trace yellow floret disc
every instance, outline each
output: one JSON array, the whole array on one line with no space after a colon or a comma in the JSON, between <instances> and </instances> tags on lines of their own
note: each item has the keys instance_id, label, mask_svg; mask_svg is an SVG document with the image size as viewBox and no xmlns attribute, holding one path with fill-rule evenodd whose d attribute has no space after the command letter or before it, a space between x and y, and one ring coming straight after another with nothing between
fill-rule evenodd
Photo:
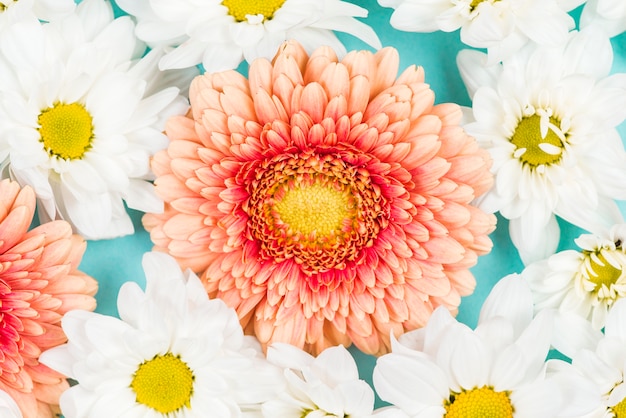
<instances>
[{"instance_id":1,"label":"yellow floret disc","mask_svg":"<svg viewBox=\"0 0 626 418\"><path fill-rule=\"evenodd\" d=\"M319 236L328 236L334 231L340 231L345 220L351 216L349 199L345 191L336 190L332 185L311 184L306 186L302 185L287 191L280 201L276 203L275 208L280 217L281 221L288 225L293 230L306 236L314 233Z\"/></svg>"},{"instance_id":2,"label":"yellow floret disc","mask_svg":"<svg viewBox=\"0 0 626 418\"><path fill-rule=\"evenodd\" d=\"M444 406L446 410L444 418L512 418L514 409L511 403L507 392L496 392L492 388L485 386L486 387L477 388L459 393L453 393L448 401Z\"/></svg>"},{"instance_id":3,"label":"yellow floret disc","mask_svg":"<svg viewBox=\"0 0 626 418\"><path fill-rule=\"evenodd\" d=\"M66 104L62 103L58 103L51 107L46 109L41 112L38 118L40 139L49 155L65 159L77 159L82 158L84 154L91 146L94 134L92 117L82 104L76 103Z\"/></svg>"},{"instance_id":4,"label":"yellow floret disc","mask_svg":"<svg viewBox=\"0 0 626 418\"><path fill-rule=\"evenodd\" d=\"M523 162L533 166L554 164L561 159L561 153L549 153L542 149L542 144L548 144L556 149L560 148L562 150L564 146L560 138L549 128L544 139L541 136L540 125L541 117L535 114L531 116L525 117L520 120L510 140L511 143L515 145L517 149L523 149L527 150L518 158ZM550 122L558 127L559 121L551 117Z\"/></svg>"},{"instance_id":5,"label":"yellow floret disc","mask_svg":"<svg viewBox=\"0 0 626 418\"><path fill-rule=\"evenodd\" d=\"M236 21L242 22L247 20L247 15L251 15L255 16L260 14L264 16L264 20L268 20L272 19L275 12L283 6L285 0L236 0L223 0L222 4L228 9L230 15L234 17Z\"/></svg>"},{"instance_id":6,"label":"yellow floret disc","mask_svg":"<svg viewBox=\"0 0 626 418\"><path fill-rule=\"evenodd\" d=\"M588 270L589 280L596 284L596 289L598 289L604 284L609 290L613 284L615 284L622 274L621 268L617 268L610 264L602 253L596 253L598 262L589 256L589 263L590 267Z\"/></svg>"},{"instance_id":7,"label":"yellow floret disc","mask_svg":"<svg viewBox=\"0 0 626 418\"><path fill-rule=\"evenodd\" d=\"M168 353L164 355L157 355L152 359L144 362L138 368L131 383L131 387L135 393L137 402L164 414L172 413L184 407L190 408L190 401L193 391L194 376L187 364L178 356Z\"/></svg>"}]
</instances>

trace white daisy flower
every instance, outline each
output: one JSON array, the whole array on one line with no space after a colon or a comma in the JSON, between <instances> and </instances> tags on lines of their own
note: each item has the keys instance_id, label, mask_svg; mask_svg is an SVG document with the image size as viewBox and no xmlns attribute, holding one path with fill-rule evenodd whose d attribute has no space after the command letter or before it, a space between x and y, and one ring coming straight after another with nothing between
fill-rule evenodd
<instances>
[{"instance_id":1,"label":"white daisy flower","mask_svg":"<svg viewBox=\"0 0 626 418\"><path fill-rule=\"evenodd\" d=\"M136 41L133 24L129 16L114 19L110 3L100 0L85 0L76 8L76 13L62 20L42 25L34 18L25 17L8 28L0 38L0 167L3 177L12 177L22 185L31 185L38 196L39 214L42 222L58 218L69 221L78 233L89 239L109 238L133 233L133 225L123 205L145 212L162 211L163 204L153 191L149 159L155 152L166 147L169 139L162 133L165 121L170 115L186 113L188 103L176 85L188 86L196 71L160 73L156 65L163 52L155 49L139 61L145 47Z\"/></svg>"},{"instance_id":2,"label":"white daisy flower","mask_svg":"<svg viewBox=\"0 0 626 418\"><path fill-rule=\"evenodd\" d=\"M568 250L559 252L547 259L528 265L521 274L529 283L532 291L536 310L555 308L565 312L573 312L590 321L595 329L601 330L604 326L607 314L615 302L626 295L626 224L615 225L606 236L583 234L575 241L582 251Z\"/></svg>"},{"instance_id":3,"label":"white daisy flower","mask_svg":"<svg viewBox=\"0 0 626 418\"><path fill-rule=\"evenodd\" d=\"M39 20L46 21L51 21L59 19L69 15L74 11L76 4L74 0L0 0L0 26L4 23L8 16L14 14L22 15L26 13L33 13Z\"/></svg>"},{"instance_id":4,"label":"white daisy flower","mask_svg":"<svg viewBox=\"0 0 626 418\"><path fill-rule=\"evenodd\" d=\"M581 27L596 26L606 31L612 37L626 31L626 2L622 0L589 0L585 5L582 12L580 20Z\"/></svg>"},{"instance_id":5,"label":"white daisy flower","mask_svg":"<svg viewBox=\"0 0 626 418\"><path fill-rule=\"evenodd\" d=\"M589 391L590 383L575 373L567 363L561 365L558 372L546 373L546 359L551 343L553 324L551 311L543 311L533 319L532 297L526 282L512 274L497 283L482 307L477 328L473 330L457 321L444 309L436 309L425 328L402 335L393 345L392 352L379 358L373 373L374 386L379 396L394 406L377 411L376 417L447 418L476 417L552 418L576 417L593 410L600 402L594 391Z\"/></svg>"},{"instance_id":6,"label":"white daisy flower","mask_svg":"<svg viewBox=\"0 0 626 418\"><path fill-rule=\"evenodd\" d=\"M363 418L372 416L374 401L374 391L365 381L360 380L356 363L352 356L343 346L329 347L315 357L291 345L282 343L274 343L268 348L267 359L284 370L284 374L288 387L275 398L266 402L262 406L263 416L267 418L315 418L320 417L349 418Z\"/></svg>"},{"instance_id":7,"label":"white daisy flower","mask_svg":"<svg viewBox=\"0 0 626 418\"><path fill-rule=\"evenodd\" d=\"M489 212L499 211L509 221L510 236L525 264L548 257L556 251L560 234L555 215L592 233L598 233L624 221L614 199L626 200L626 153L616 128L626 117L626 74L609 75L613 58L610 40L601 32L589 30L572 33L567 43L560 47L527 47L501 65L484 67L485 55L477 51L464 50L459 53L458 62L461 75L473 100L473 121L465 125L467 132L476 137L480 145L489 151L493 159L492 171L496 177L494 188L477 202L482 209Z\"/></svg>"},{"instance_id":8,"label":"white daisy flower","mask_svg":"<svg viewBox=\"0 0 626 418\"><path fill-rule=\"evenodd\" d=\"M413 32L433 32L438 30L452 32L460 28L460 37L462 42L472 47L488 49L489 64L494 64L509 57L530 41L543 45L557 46L566 40L568 31L574 27L574 20L567 14L566 9L574 5L575 0L394 0L377 0L381 6L394 8L390 23L396 29Z\"/></svg>"},{"instance_id":9,"label":"white daisy flower","mask_svg":"<svg viewBox=\"0 0 626 418\"><path fill-rule=\"evenodd\" d=\"M558 328L562 341L567 341L567 345L558 349L572 359L571 363L580 373L594 383L595 390L599 395L602 403L593 411L582 418L618 418L626 416L626 299L621 299L616 302L606 318L606 324L603 334L592 328L589 322L572 322L570 318L566 318Z\"/></svg>"},{"instance_id":10,"label":"white daisy flower","mask_svg":"<svg viewBox=\"0 0 626 418\"><path fill-rule=\"evenodd\" d=\"M66 417L188 417L241 417L246 412L259 411L261 402L275 396L277 391L283 389L281 370L267 362L257 341L252 337L244 336L235 311L218 299L210 300L198 277L189 270L183 274L174 259L163 253L145 253L143 262L146 278L145 294L135 282L126 282L120 290L118 298L119 319L85 311L70 311L62 320L63 329L68 337L68 343L42 353L40 362L76 380L77 384L62 394L60 402L61 410Z\"/></svg>"},{"instance_id":11,"label":"white daisy flower","mask_svg":"<svg viewBox=\"0 0 626 418\"><path fill-rule=\"evenodd\" d=\"M137 19L137 36L151 46L167 46L172 50L158 63L161 69L183 68L193 66L201 63L206 71L213 72L236 68L243 60L250 62L261 57L272 59L284 41L294 39L301 43L309 53L321 45L329 45L340 55L345 54L346 49L332 31L341 31L359 38L376 49L382 46L373 29L354 17L367 17L367 10L353 4L339 0L207 0L199 2L195 0L117 0L118 6Z\"/></svg>"},{"instance_id":12,"label":"white daisy flower","mask_svg":"<svg viewBox=\"0 0 626 418\"><path fill-rule=\"evenodd\" d=\"M23 416L18 406L14 400L4 391L0 390L0 416L4 418L22 418Z\"/></svg>"}]
</instances>

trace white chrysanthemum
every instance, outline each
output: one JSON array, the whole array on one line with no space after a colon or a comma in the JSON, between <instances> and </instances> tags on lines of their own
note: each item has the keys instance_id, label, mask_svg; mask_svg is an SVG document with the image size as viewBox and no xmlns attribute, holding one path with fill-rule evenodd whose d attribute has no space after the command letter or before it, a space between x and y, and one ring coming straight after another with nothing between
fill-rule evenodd
<instances>
[{"instance_id":1,"label":"white chrysanthemum","mask_svg":"<svg viewBox=\"0 0 626 418\"><path fill-rule=\"evenodd\" d=\"M606 31L611 37L620 34L626 30L626 2L622 0L589 0L585 5L582 12L580 20L581 27L594 26L598 27Z\"/></svg>"},{"instance_id":2,"label":"white chrysanthemum","mask_svg":"<svg viewBox=\"0 0 626 418\"><path fill-rule=\"evenodd\" d=\"M281 370L266 361L257 340L244 335L235 312L218 299L210 300L198 277L189 270L183 274L174 259L163 253L145 253L143 260L146 282L145 294L135 282L124 283L118 297L119 319L85 311L70 311L62 320L63 329L68 337L68 343L43 353L39 361L79 382L61 395L60 408L67 418L84 417L162 417L173 418L240 417L245 412L260 411L260 403L270 398L283 388Z\"/></svg>"},{"instance_id":3,"label":"white chrysanthemum","mask_svg":"<svg viewBox=\"0 0 626 418\"><path fill-rule=\"evenodd\" d=\"M486 416L495 417L540 418L577 417L594 409L600 401L593 391L588 391L589 383L563 364L559 372L546 374L546 359L551 343L553 324L551 311L543 311L533 319L532 296L526 282L512 274L496 284L482 307L477 328L473 330L457 321L444 309L436 309L425 328L402 335L392 348L392 352L379 358L375 367L373 377L375 389L379 396L394 406L376 411L376 417L457 418Z\"/></svg>"},{"instance_id":4,"label":"white chrysanthemum","mask_svg":"<svg viewBox=\"0 0 626 418\"><path fill-rule=\"evenodd\" d=\"M590 321L595 329L603 329L608 311L617 300L626 296L626 224L614 225L606 236L583 234L575 241L582 251L570 250L562 251L545 260L530 264L523 270L522 275L530 284L537 311L546 308L556 308L565 312L573 312Z\"/></svg>"},{"instance_id":5,"label":"white chrysanthemum","mask_svg":"<svg viewBox=\"0 0 626 418\"><path fill-rule=\"evenodd\" d=\"M43 21L53 21L67 16L73 12L76 6L74 0L0 0L0 26L3 24L9 15L22 15L25 13L32 13L39 19ZM9 16L8 21L12 20Z\"/></svg>"},{"instance_id":6,"label":"white chrysanthemum","mask_svg":"<svg viewBox=\"0 0 626 418\"><path fill-rule=\"evenodd\" d=\"M567 43L560 47L527 47L501 65L484 67L484 53L467 50L461 51L458 57L460 72L473 100L473 122L465 125L467 132L476 137L482 147L489 151L493 159L492 172L496 175L495 187L480 199L479 206L489 212L499 211L509 221L510 236L525 264L548 257L556 250L560 234L555 215L590 232L598 233L624 221L614 199L626 199L626 154L616 127L626 118L626 74L609 75L613 56L609 39L599 31L586 30L572 33Z\"/></svg>"},{"instance_id":7,"label":"white chrysanthemum","mask_svg":"<svg viewBox=\"0 0 626 418\"><path fill-rule=\"evenodd\" d=\"M350 353L342 346L331 347L326 349L315 358L309 354L293 346L282 343L274 343L268 348L267 359L284 370L284 374L287 384L287 390L282 392L275 398L264 403L262 407L263 416L267 418L310 418L327 417L342 418L346 417L355 418L370 417L373 411L374 401L374 392L365 381L360 380L356 363Z\"/></svg>"},{"instance_id":8,"label":"white chrysanthemum","mask_svg":"<svg viewBox=\"0 0 626 418\"><path fill-rule=\"evenodd\" d=\"M601 403L595 410L581 418L621 418L626 417L626 299L621 299L616 302L606 318L606 323L603 334L592 328L588 321L571 321L575 317L570 312L562 315L563 320L558 328L560 344L557 348L564 354L572 359L572 365L584 376L594 383L594 389L601 398Z\"/></svg>"},{"instance_id":9,"label":"white chrysanthemum","mask_svg":"<svg viewBox=\"0 0 626 418\"><path fill-rule=\"evenodd\" d=\"M568 31L574 27L574 22L564 9L574 5L576 1L556 0L378 0L380 5L394 8L390 23L396 29L414 32L431 32L439 30L452 32L460 28L460 37L462 42L470 46L488 49L489 62L493 64L509 57L530 41L543 45L558 45L565 41Z\"/></svg>"},{"instance_id":10,"label":"white chrysanthemum","mask_svg":"<svg viewBox=\"0 0 626 418\"><path fill-rule=\"evenodd\" d=\"M309 52L322 45L330 46L341 56L346 49L332 31L341 31L359 38L375 48L381 47L378 37L370 27L354 17L367 17L367 10L353 4L339 0L207 0L199 2L192 0L117 0L118 6L137 19L137 36L151 46L167 46L172 48L159 63L160 69L184 68L202 63L206 71L212 72L236 68L243 60L250 62L257 58L272 59L283 42L290 39L298 40Z\"/></svg>"},{"instance_id":11,"label":"white chrysanthemum","mask_svg":"<svg viewBox=\"0 0 626 418\"><path fill-rule=\"evenodd\" d=\"M155 152L167 146L167 137L162 133L165 121L171 115L185 113L189 104L174 85L188 86L196 70L160 73L156 64L163 53L155 49L138 61L144 47L133 37L134 25L129 17L114 19L110 3L100 0L85 0L77 7L76 12L65 19L42 25L34 18L24 18L9 27L0 38L0 168L4 177L10 176L24 185L31 185L38 196L39 214L42 221L59 218L69 221L78 233L89 239L109 238L133 233L133 226L124 206L147 212L162 211L163 204L152 189L149 159Z\"/></svg>"},{"instance_id":12,"label":"white chrysanthemum","mask_svg":"<svg viewBox=\"0 0 626 418\"><path fill-rule=\"evenodd\" d=\"M0 390L0 417L5 418L22 418L23 416L18 406L14 400L4 391Z\"/></svg>"}]
</instances>

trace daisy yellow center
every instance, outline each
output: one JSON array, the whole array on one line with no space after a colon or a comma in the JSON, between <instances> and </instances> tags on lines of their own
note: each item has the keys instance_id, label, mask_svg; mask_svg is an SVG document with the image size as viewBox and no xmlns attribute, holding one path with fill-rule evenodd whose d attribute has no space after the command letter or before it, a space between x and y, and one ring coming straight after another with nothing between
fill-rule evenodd
<instances>
[{"instance_id":1,"label":"daisy yellow center","mask_svg":"<svg viewBox=\"0 0 626 418\"><path fill-rule=\"evenodd\" d=\"M275 206L280 219L294 230L306 235L315 234L326 236L337 230L341 229L343 221L349 216L349 200L344 191L338 191L329 185L325 186L314 184L307 187L301 187L288 190L283 197Z\"/></svg>"},{"instance_id":2,"label":"daisy yellow center","mask_svg":"<svg viewBox=\"0 0 626 418\"><path fill-rule=\"evenodd\" d=\"M65 159L80 159L91 146L94 134L93 129L93 120L91 114L86 110L84 106L78 103L65 104L63 103L58 103L53 106L42 111L38 118L40 139L49 155Z\"/></svg>"},{"instance_id":3,"label":"daisy yellow center","mask_svg":"<svg viewBox=\"0 0 626 418\"><path fill-rule=\"evenodd\" d=\"M135 393L137 402L164 414L172 413L184 407L190 408L190 401L193 391L194 376L187 364L178 356L168 353L164 355L158 355L140 365L135 374L131 383L131 387Z\"/></svg>"},{"instance_id":4,"label":"daisy yellow center","mask_svg":"<svg viewBox=\"0 0 626 418\"><path fill-rule=\"evenodd\" d=\"M454 393L450 396L450 400L446 402L444 406L446 411L444 418L512 418L514 410L510 400L508 392L497 392L489 387L486 386L459 393Z\"/></svg>"},{"instance_id":5,"label":"daisy yellow center","mask_svg":"<svg viewBox=\"0 0 626 418\"><path fill-rule=\"evenodd\" d=\"M509 141L517 147L514 156L524 163L534 166L554 164L560 160L564 144L555 131L559 123L555 118L549 117L550 126L547 130L544 137L542 136L541 127L541 115L535 114L522 118L519 122L514 133Z\"/></svg>"},{"instance_id":6,"label":"daisy yellow center","mask_svg":"<svg viewBox=\"0 0 626 418\"><path fill-rule=\"evenodd\" d=\"M237 22L242 22L247 20L247 15L263 15L265 21L272 19L275 12L283 5L286 0L223 0L222 3L228 10L230 15L234 17Z\"/></svg>"},{"instance_id":7,"label":"daisy yellow center","mask_svg":"<svg viewBox=\"0 0 626 418\"><path fill-rule=\"evenodd\" d=\"M609 411L613 412L615 418L626 418L626 397L619 402L619 403L609 409L611 410Z\"/></svg>"},{"instance_id":8,"label":"daisy yellow center","mask_svg":"<svg viewBox=\"0 0 626 418\"><path fill-rule=\"evenodd\" d=\"M611 285L615 284L622 274L622 268L617 268L610 263L608 261L602 253L596 253L596 257L589 257L589 263L590 267L588 270L588 276L589 280L596 285L596 289L600 289L603 285L610 289Z\"/></svg>"}]
</instances>

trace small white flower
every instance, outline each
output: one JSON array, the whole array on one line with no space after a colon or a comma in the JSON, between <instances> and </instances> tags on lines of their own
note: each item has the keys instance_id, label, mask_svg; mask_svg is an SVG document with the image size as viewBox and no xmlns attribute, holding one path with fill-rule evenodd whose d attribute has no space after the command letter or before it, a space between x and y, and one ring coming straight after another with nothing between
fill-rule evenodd
<instances>
[{"instance_id":1,"label":"small white flower","mask_svg":"<svg viewBox=\"0 0 626 418\"><path fill-rule=\"evenodd\" d=\"M287 390L282 392L275 398L264 403L262 407L263 416L267 418L315 418L319 417L350 418L370 417L373 411L374 401L374 392L365 381L360 380L356 363L350 353L342 346L330 347L326 349L315 358L309 354L291 345L280 343L274 343L268 348L267 359L284 370L284 374L287 384Z\"/></svg>"},{"instance_id":2,"label":"small white flower","mask_svg":"<svg viewBox=\"0 0 626 418\"><path fill-rule=\"evenodd\" d=\"M167 146L168 140L162 132L167 118L172 115L185 113L189 103L180 93L179 86L188 86L196 70L173 73L159 73L156 64L164 52L154 49L139 61L145 46L137 42L130 16L114 19L110 3L100 0L84 0L77 8L75 13L64 19L42 25L33 17L26 17L8 27L0 38L0 167L3 177L12 177L22 185L31 185L37 194L41 222L61 218L70 222L78 233L89 239L111 238L133 233L133 225L123 205L146 212L161 211L164 203L155 195L148 159L157 151Z\"/></svg>"},{"instance_id":3,"label":"small white flower","mask_svg":"<svg viewBox=\"0 0 626 418\"><path fill-rule=\"evenodd\" d=\"M622 0L589 0L585 5L582 12L580 20L580 27L595 26L604 30L612 37L620 34L626 30L626 2Z\"/></svg>"},{"instance_id":4,"label":"small white flower","mask_svg":"<svg viewBox=\"0 0 626 418\"><path fill-rule=\"evenodd\" d=\"M618 418L626 416L626 299L621 299L616 302L606 318L606 323L603 334L591 327L589 322L572 321L573 317L571 313L562 315L562 320L558 329L561 343L566 342L565 345L557 347L564 354L572 359L572 366L594 383L594 390L601 398L601 403L594 411L584 416L584 418Z\"/></svg>"},{"instance_id":5,"label":"small white flower","mask_svg":"<svg viewBox=\"0 0 626 418\"><path fill-rule=\"evenodd\" d=\"M145 294L135 282L127 282L121 287L118 299L119 319L85 311L69 311L62 320L63 329L68 337L68 343L44 352L39 361L79 382L61 395L60 406L66 418L87 417L196 417L240 417L243 412L260 411L260 403L274 396L282 387L280 369L270 364L263 356L259 343L252 337L244 336L235 311L218 299L210 300L198 277L189 270L183 274L173 258L163 253L145 253L143 262L146 278Z\"/></svg>"},{"instance_id":6,"label":"small white flower","mask_svg":"<svg viewBox=\"0 0 626 418\"><path fill-rule=\"evenodd\" d=\"M575 241L582 251L568 250L559 252L547 259L528 265L521 274L530 284L537 311L547 308L557 308L564 312L573 312L590 321L595 329L601 330L604 326L607 314L615 302L626 295L626 224L614 225L606 236L583 234Z\"/></svg>"},{"instance_id":7,"label":"small white flower","mask_svg":"<svg viewBox=\"0 0 626 418\"><path fill-rule=\"evenodd\" d=\"M496 175L495 187L478 202L481 208L489 212L499 211L509 222L510 236L525 264L548 257L556 250L560 235L555 215L590 232L597 233L607 230L613 225L624 221L614 199L626 199L626 153L616 128L626 117L626 74L609 75L612 62L612 50L608 37L598 31L587 30L572 33L567 43L560 47L527 47L501 65L484 67L485 54L464 49L458 56L459 70L473 100L473 121L464 126L493 157L492 172Z\"/></svg>"},{"instance_id":8,"label":"small white flower","mask_svg":"<svg viewBox=\"0 0 626 418\"><path fill-rule=\"evenodd\" d=\"M340 55L345 54L345 48L332 31L341 31L359 38L376 49L381 47L378 37L370 27L354 17L367 17L367 10L353 4L339 0L207 0L199 2L192 0L117 0L122 9L137 19L137 36L151 46L167 46L171 50L159 63L160 69L185 68L201 63L206 71L213 72L236 68L243 60L250 62L261 57L272 59L284 41L294 39L301 43L309 53L319 46L329 45Z\"/></svg>"},{"instance_id":9,"label":"small white flower","mask_svg":"<svg viewBox=\"0 0 626 418\"><path fill-rule=\"evenodd\" d=\"M542 418L577 417L594 409L600 401L594 391L588 391L590 384L571 370L568 363L561 364L558 372L546 373L546 359L550 346L553 330L552 311L543 311L533 319L532 296L526 283L518 277L511 275L497 283L482 307L477 328L473 330L453 319L447 310L439 308L434 312L425 328L402 335L392 348L392 352L379 358L374 370L373 378L376 391L382 399L394 405L377 412L376 416L389 417L433 418L438 417L454 418L488 416L524 418Z\"/></svg>"},{"instance_id":10,"label":"small white flower","mask_svg":"<svg viewBox=\"0 0 626 418\"><path fill-rule=\"evenodd\" d=\"M452 32L460 28L461 41L469 46L488 49L489 63L493 64L509 57L530 41L543 45L558 45L565 41L568 31L574 27L574 21L566 12L567 8L580 4L580 0L421 0L378 0L380 5L394 8L390 23L396 29L414 32L431 32L439 30Z\"/></svg>"}]
</instances>

